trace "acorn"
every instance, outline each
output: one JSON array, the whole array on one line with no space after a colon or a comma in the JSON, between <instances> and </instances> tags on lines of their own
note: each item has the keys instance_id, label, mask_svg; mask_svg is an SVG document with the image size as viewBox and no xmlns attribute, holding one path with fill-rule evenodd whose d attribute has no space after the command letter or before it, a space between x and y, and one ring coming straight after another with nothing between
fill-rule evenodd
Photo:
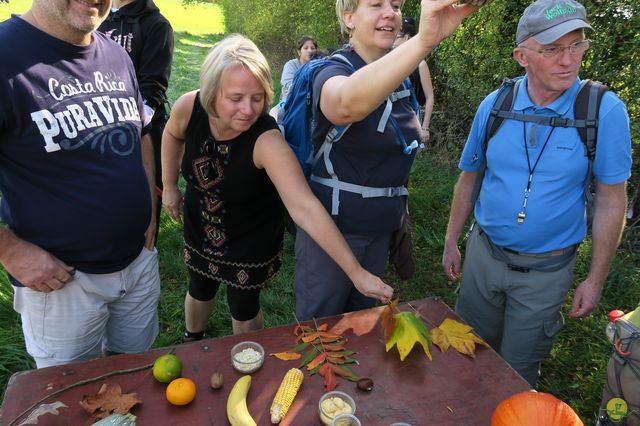
<instances>
[{"instance_id":1,"label":"acorn","mask_svg":"<svg viewBox=\"0 0 640 426\"><path fill-rule=\"evenodd\" d=\"M369 392L373 389L374 384L373 380L369 378L361 378L361 379L357 381L357 387L358 389L364 391Z\"/></svg>"},{"instance_id":2,"label":"acorn","mask_svg":"<svg viewBox=\"0 0 640 426\"><path fill-rule=\"evenodd\" d=\"M215 390L220 389L223 385L223 378L222 374L218 372L214 372L211 376L210 380L210 384L211 388Z\"/></svg>"}]
</instances>

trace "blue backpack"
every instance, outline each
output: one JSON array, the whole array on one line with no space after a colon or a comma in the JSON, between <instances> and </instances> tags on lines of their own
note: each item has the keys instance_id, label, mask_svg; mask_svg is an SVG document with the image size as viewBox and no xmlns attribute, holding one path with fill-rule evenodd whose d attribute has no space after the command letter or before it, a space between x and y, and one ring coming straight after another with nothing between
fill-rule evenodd
<instances>
[{"instance_id":1,"label":"blue backpack","mask_svg":"<svg viewBox=\"0 0 640 426\"><path fill-rule=\"evenodd\" d=\"M312 134L316 123L313 114L313 83L316 73L330 62L338 62L348 66L351 73L356 72L355 66L339 51L328 57L309 61L296 72L287 98L279 116L279 124L287 142L293 151L301 166L305 175L309 180L313 166L317 161L321 154L320 152L314 156L315 147L312 141ZM390 103L389 111L380 123L379 131L383 131L387 121L391 124L398 135L403 150L407 155L419 146L415 140L408 147L395 119L390 114ZM350 124L331 127L325 138L323 145L329 149L332 143L337 142L348 129ZM411 96L412 104L417 113L419 107L409 79L407 79L402 83L406 92L404 96Z\"/></svg>"},{"instance_id":2,"label":"blue backpack","mask_svg":"<svg viewBox=\"0 0 640 426\"><path fill-rule=\"evenodd\" d=\"M312 140L313 124L313 110L312 106L313 100L312 88L315 74L330 61L344 63L350 68L351 73L355 72L353 65L342 55L336 54L329 57L312 60L303 65L295 74L288 96L281 112L282 119L280 124L286 140L296 156L306 177L309 178L311 174L314 148ZM334 140L339 138L347 129L348 125L343 126L337 126L328 133L335 134Z\"/></svg>"}]
</instances>

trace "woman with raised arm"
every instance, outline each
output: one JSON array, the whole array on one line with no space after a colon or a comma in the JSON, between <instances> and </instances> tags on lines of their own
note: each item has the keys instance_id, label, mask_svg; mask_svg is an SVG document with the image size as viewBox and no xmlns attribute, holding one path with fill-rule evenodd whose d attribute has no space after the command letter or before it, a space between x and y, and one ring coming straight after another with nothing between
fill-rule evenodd
<instances>
[{"instance_id":1,"label":"woman with raised arm","mask_svg":"<svg viewBox=\"0 0 640 426\"><path fill-rule=\"evenodd\" d=\"M467 4L456 6L456 0L422 0L419 33L395 49L391 50L396 37L401 28L403 0L336 0L336 10L342 32L349 39L350 47L339 52L340 56L348 61L331 61L314 75L312 104L315 127L312 139L322 152L313 169L310 184L312 191L331 215L362 266L375 275L382 276L386 264L391 233L400 227L407 200L406 182L421 135L421 128L404 81L435 46L457 28L465 16L478 8ZM296 238L296 310L298 319L302 320L372 307L376 300L356 290L354 284L322 250L305 231L299 229ZM324 141L329 132L344 124L350 126L334 144Z\"/></svg>"}]
</instances>

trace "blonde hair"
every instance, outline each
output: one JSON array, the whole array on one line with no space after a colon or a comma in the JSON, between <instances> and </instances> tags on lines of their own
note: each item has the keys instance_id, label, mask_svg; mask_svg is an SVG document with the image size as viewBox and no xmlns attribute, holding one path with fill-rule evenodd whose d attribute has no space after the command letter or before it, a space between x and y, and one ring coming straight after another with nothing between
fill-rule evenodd
<instances>
[{"instance_id":1,"label":"blonde hair","mask_svg":"<svg viewBox=\"0 0 640 426\"><path fill-rule=\"evenodd\" d=\"M347 27L343 19L343 12L353 12L357 9L359 0L336 0L336 12L340 26L341 33L346 37L350 36L351 29Z\"/></svg>"},{"instance_id":2,"label":"blonde hair","mask_svg":"<svg viewBox=\"0 0 640 426\"><path fill-rule=\"evenodd\" d=\"M358 6L360 0L336 0L336 12L340 26L341 33L346 37L351 37L351 29L347 27L343 19L343 12L355 12ZM403 6L405 1L402 0L401 8Z\"/></svg>"},{"instance_id":3,"label":"blonde hair","mask_svg":"<svg viewBox=\"0 0 640 426\"><path fill-rule=\"evenodd\" d=\"M215 103L220 90L221 79L224 71L233 66L241 65L251 73L258 81L264 90L265 94L263 113L267 113L273 99L274 93L269 65L265 57L251 40L240 34L232 34L214 45L203 62L200 73L200 97L203 107L208 114L216 117Z\"/></svg>"}]
</instances>

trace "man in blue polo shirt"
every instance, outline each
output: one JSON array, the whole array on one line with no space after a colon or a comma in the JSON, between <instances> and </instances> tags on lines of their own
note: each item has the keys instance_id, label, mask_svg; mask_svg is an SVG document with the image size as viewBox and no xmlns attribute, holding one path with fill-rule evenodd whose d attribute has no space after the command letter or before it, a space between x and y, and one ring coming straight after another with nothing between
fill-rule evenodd
<instances>
[{"instance_id":1,"label":"man in blue polo shirt","mask_svg":"<svg viewBox=\"0 0 640 426\"><path fill-rule=\"evenodd\" d=\"M572 283L577 247L586 235L585 192L589 162L585 154L585 147L575 128L554 127L506 118L488 143L485 172L477 202L473 203L472 192L485 158L483 142L490 110L497 98L497 91L489 95L479 106L459 164L462 171L455 189L443 255L443 268L450 281L460 277L461 257L456 243L472 210L477 222L469 236L456 312L499 352L533 387L537 383L540 363L549 355L554 338L564 323L560 310ZM572 0L538 0L525 9L518 25L513 57L527 71L514 98L513 113L573 118L573 106L581 81L578 76L582 58L589 45L584 32L592 29L586 20L586 11L582 5ZM596 306L623 228L626 208L626 181L629 177L631 164L629 120L624 104L611 92L606 92L600 105L596 152L593 168L596 190L591 267L587 278L577 287L569 316L582 317L590 314Z\"/></svg>"}]
</instances>

